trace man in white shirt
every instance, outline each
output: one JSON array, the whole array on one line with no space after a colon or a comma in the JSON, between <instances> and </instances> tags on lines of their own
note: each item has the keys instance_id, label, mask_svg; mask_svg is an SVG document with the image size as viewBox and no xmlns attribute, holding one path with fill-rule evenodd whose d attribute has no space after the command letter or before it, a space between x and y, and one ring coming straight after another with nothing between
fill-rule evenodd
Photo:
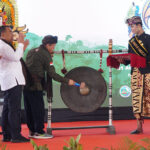
<instances>
[{"instance_id":1,"label":"man in white shirt","mask_svg":"<svg viewBox=\"0 0 150 150\"><path fill-rule=\"evenodd\" d=\"M1 90L4 91L4 102L2 114L2 123L3 141L6 141L4 142L10 141L14 143L29 142L29 139L27 139L21 135L21 102L22 90L22 86L25 85L25 79L23 74L22 67L20 60L21 59L23 55L24 49L29 43L28 39L25 42L24 37L26 37L22 34L19 35L18 43L18 48L15 50L12 45L13 39L13 34L11 28L8 26L1 26L0 29L0 57L1 55L0 64L0 80Z\"/></svg>"}]
</instances>

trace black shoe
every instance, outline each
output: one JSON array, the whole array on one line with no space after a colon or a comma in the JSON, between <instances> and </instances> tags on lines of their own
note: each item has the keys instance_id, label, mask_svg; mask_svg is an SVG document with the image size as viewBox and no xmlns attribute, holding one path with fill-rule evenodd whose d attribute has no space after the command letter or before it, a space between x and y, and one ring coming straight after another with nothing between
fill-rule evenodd
<instances>
[{"instance_id":1,"label":"black shoe","mask_svg":"<svg viewBox=\"0 0 150 150\"><path fill-rule=\"evenodd\" d=\"M9 135L3 135L3 137L2 141L5 142L10 142L11 140L11 136Z\"/></svg>"},{"instance_id":2,"label":"black shoe","mask_svg":"<svg viewBox=\"0 0 150 150\"><path fill-rule=\"evenodd\" d=\"M29 142L30 140L22 136L19 137L11 140L12 143L20 143Z\"/></svg>"},{"instance_id":3,"label":"black shoe","mask_svg":"<svg viewBox=\"0 0 150 150\"><path fill-rule=\"evenodd\" d=\"M136 130L133 131L129 134L139 134L143 133L143 132L136 129Z\"/></svg>"},{"instance_id":4,"label":"black shoe","mask_svg":"<svg viewBox=\"0 0 150 150\"><path fill-rule=\"evenodd\" d=\"M2 141L5 142L10 142L11 140L11 138L3 138Z\"/></svg>"}]
</instances>

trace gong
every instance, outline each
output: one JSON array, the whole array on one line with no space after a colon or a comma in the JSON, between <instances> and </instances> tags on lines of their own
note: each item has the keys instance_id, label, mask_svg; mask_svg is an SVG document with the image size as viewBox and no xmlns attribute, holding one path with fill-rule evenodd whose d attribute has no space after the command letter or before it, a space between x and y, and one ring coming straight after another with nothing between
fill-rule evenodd
<instances>
[{"instance_id":1,"label":"gong","mask_svg":"<svg viewBox=\"0 0 150 150\"><path fill-rule=\"evenodd\" d=\"M71 79L77 82L78 83L85 82L86 86L85 88L81 89L80 87L76 86L69 86L68 84L62 83L61 86L60 91L63 102L72 110L76 112L85 113L92 112L100 107L103 103L104 102L107 95L107 88L106 83L100 72L92 68L88 67L77 67L68 72L65 76L66 78Z\"/></svg>"}]
</instances>

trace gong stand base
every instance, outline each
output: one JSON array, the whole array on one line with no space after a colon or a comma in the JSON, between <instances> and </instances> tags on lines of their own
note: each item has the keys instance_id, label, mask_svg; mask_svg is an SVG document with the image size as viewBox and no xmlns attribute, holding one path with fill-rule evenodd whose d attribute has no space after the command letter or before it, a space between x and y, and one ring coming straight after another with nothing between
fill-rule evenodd
<instances>
[{"instance_id":1,"label":"gong stand base","mask_svg":"<svg viewBox=\"0 0 150 150\"><path fill-rule=\"evenodd\" d=\"M115 128L116 127L112 126L106 125L108 126L87 126L73 127L67 127L55 128L51 128L51 130L50 134L52 134L52 130L67 130L80 129L85 129L98 128L106 128L106 131L111 134L116 134L115 129Z\"/></svg>"},{"instance_id":2,"label":"gong stand base","mask_svg":"<svg viewBox=\"0 0 150 150\"><path fill-rule=\"evenodd\" d=\"M107 131L108 133L112 134L116 134L116 131L114 126L108 126Z\"/></svg>"},{"instance_id":3,"label":"gong stand base","mask_svg":"<svg viewBox=\"0 0 150 150\"><path fill-rule=\"evenodd\" d=\"M47 128L46 131L47 134L52 135L52 128Z\"/></svg>"}]
</instances>

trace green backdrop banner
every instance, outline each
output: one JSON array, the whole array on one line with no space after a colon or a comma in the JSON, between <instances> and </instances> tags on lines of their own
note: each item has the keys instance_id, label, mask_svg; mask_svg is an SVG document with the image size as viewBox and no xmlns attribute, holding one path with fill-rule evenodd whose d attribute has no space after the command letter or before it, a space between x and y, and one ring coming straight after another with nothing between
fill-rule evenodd
<instances>
[{"instance_id":1,"label":"green backdrop banner","mask_svg":"<svg viewBox=\"0 0 150 150\"><path fill-rule=\"evenodd\" d=\"M131 100L130 79L130 70L131 70L130 66L124 66L122 64L118 70L114 69L113 68L112 75L112 79L113 91L112 89L113 95L113 106L131 106ZM101 54L98 53L94 54L66 54L65 57L66 67L68 71L76 67L81 66L86 66L91 67L97 70L100 68L100 55ZM81 50L79 51L86 50L98 50L102 49L103 51L108 50L108 45L98 45L90 47L85 45L83 41L81 40L76 41L72 42L68 39L71 39L71 35L68 35L64 41L62 40L58 41L55 51L59 51L62 49L69 51L76 50ZM53 81L53 90L54 94L53 101L53 108L66 108L66 107L61 98L60 93L60 83ZM30 33L28 33L26 37L26 38L30 40L30 44L26 51L25 52L24 58L25 60L27 54L30 49L37 47L41 44L42 37L40 37L34 34ZM108 68L106 63L106 59L108 55L107 53L103 53L102 62L102 68L104 72L102 74L106 82L108 88L109 80L109 68ZM56 69L56 72L63 76L61 72L62 67L63 69L63 64L62 55L60 54L55 54L53 59L54 61L54 65ZM113 45L113 49L118 50L122 49L126 49L126 47L121 46L117 45ZM102 107L108 107L108 96L107 96L105 101ZM47 104L46 102L46 106L47 108Z\"/></svg>"}]
</instances>

